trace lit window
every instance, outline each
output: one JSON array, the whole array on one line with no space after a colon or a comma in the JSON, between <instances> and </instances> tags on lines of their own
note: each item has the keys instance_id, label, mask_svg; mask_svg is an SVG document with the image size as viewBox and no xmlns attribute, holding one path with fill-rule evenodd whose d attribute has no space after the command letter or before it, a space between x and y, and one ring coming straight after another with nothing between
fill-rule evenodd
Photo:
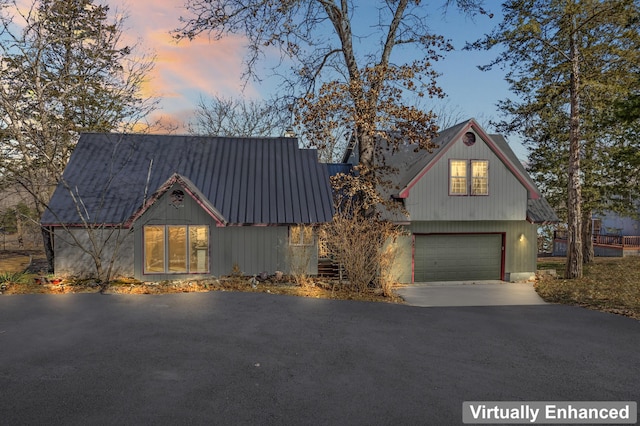
<instances>
[{"instance_id":1,"label":"lit window","mask_svg":"<svg viewBox=\"0 0 640 426\"><path fill-rule=\"evenodd\" d=\"M207 273L209 269L209 247L208 226L193 226L155 225L144 227L144 273Z\"/></svg>"},{"instance_id":2,"label":"lit window","mask_svg":"<svg viewBox=\"0 0 640 426\"><path fill-rule=\"evenodd\" d=\"M471 160L471 172L472 180L471 195L488 195L489 191L488 186L488 160Z\"/></svg>"},{"instance_id":3,"label":"lit window","mask_svg":"<svg viewBox=\"0 0 640 426\"><path fill-rule=\"evenodd\" d=\"M300 225L296 226L290 226L290 237L289 241L290 245L301 246L308 246L313 245L314 241L313 229L311 226Z\"/></svg>"},{"instance_id":4,"label":"lit window","mask_svg":"<svg viewBox=\"0 0 640 426\"><path fill-rule=\"evenodd\" d=\"M169 263L168 272L173 273L187 273L187 256L186 243L187 245L186 236L186 226L168 226L168 255Z\"/></svg>"},{"instance_id":5,"label":"lit window","mask_svg":"<svg viewBox=\"0 0 640 426\"><path fill-rule=\"evenodd\" d=\"M467 195L467 164L466 160L450 160L450 195Z\"/></svg>"},{"instance_id":6,"label":"lit window","mask_svg":"<svg viewBox=\"0 0 640 426\"><path fill-rule=\"evenodd\" d=\"M208 226L189 226L190 268L191 272L205 273L209 271L209 245Z\"/></svg>"},{"instance_id":7,"label":"lit window","mask_svg":"<svg viewBox=\"0 0 640 426\"><path fill-rule=\"evenodd\" d=\"M145 272L150 273L163 273L165 269L165 226L145 226L144 229L145 267Z\"/></svg>"}]
</instances>

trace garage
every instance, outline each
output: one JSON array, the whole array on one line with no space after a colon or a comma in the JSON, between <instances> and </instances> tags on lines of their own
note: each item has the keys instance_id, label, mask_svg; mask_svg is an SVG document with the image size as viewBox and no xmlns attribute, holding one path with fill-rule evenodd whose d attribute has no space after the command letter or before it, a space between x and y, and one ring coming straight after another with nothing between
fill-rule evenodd
<instances>
[{"instance_id":1,"label":"garage","mask_svg":"<svg viewBox=\"0 0 640 426\"><path fill-rule=\"evenodd\" d=\"M415 235L414 250L414 282L478 280L494 280L502 279L503 269L503 234L498 233L490 234L439 234Z\"/></svg>"}]
</instances>

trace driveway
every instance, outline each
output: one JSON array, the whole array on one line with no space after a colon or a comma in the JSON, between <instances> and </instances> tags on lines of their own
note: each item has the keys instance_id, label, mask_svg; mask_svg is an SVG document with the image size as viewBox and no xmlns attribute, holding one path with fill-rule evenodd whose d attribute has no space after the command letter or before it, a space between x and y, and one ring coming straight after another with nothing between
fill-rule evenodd
<instances>
[{"instance_id":1,"label":"driveway","mask_svg":"<svg viewBox=\"0 0 640 426\"><path fill-rule=\"evenodd\" d=\"M494 280L488 281L440 282L410 284L397 289L398 294L404 298L406 303L413 306L428 307L481 306L496 306L539 305L546 304L543 300L535 291L532 283L512 283Z\"/></svg>"},{"instance_id":2,"label":"driveway","mask_svg":"<svg viewBox=\"0 0 640 426\"><path fill-rule=\"evenodd\" d=\"M463 401L521 400L526 401L638 401L640 321L579 308L557 305L424 308L392 304L321 300L255 293L212 292L168 295L103 295L95 294L0 296L0 417L2 424L93 425L186 424L297 425L460 424Z\"/></svg>"}]
</instances>

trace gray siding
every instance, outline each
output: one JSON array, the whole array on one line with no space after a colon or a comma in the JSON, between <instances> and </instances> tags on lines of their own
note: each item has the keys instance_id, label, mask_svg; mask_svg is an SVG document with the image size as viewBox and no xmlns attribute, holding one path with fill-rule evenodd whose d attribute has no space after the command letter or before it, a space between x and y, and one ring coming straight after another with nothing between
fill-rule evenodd
<instances>
[{"instance_id":1,"label":"gray siding","mask_svg":"<svg viewBox=\"0 0 640 426\"><path fill-rule=\"evenodd\" d=\"M397 243L402 249L396 265L396 273L401 283L410 283L412 279L412 273L413 234L454 233L505 233L505 279L509 279L512 274L535 274L537 258L537 226L524 221L430 221L428 222L415 222L406 228L410 236L401 238ZM519 241L522 234L523 240Z\"/></svg>"},{"instance_id":2,"label":"gray siding","mask_svg":"<svg viewBox=\"0 0 640 426\"><path fill-rule=\"evenodd\" d=\"M501 220L499 221L525 220L527 212L527 190L504 164L482 140L478 134L474 146L466 146L461 140L454 142L450 149L427 172L411 189L409 196L405 201L405 205L410 215L412 221L464 221ZM449 196L449 159L470 159L489 160L489 196Z\"/></svg>"},{"instance_id":3,"label":"gray siding","mask_svg":"<svg viewBox=\"0 0 640 426\"><path fill-rule=\"evenodd\" d=\"M308 274L317 274L317 245L308 248L288 247L288 226L235 226L221 227L190 197L186 194L183 207L175 208L169 202L169 194L180 186L176 186L165 193L135 224L135 278L147 281L156 281L168 279L194 278L204 276L200 274L143 274L143 226L148 225L209 225L210 263L210 276L224 276L230 274L235 263L246 276L265 272L272 274L278 270L289 274L290 256L303 250L308 251L309 263Z\"/></svg>"},{"instance_id":4,"label":"gray siding","mask_svg":"<svg viewBox=\"0 0 640 426\"><path fill-rule=\"evenodd\" d=\"M57 226L54 230L54 250L55 254L54 271L57 277L93 277L97 274L94 260L87 250L92 250L91 238L89 236L90 231L99 249L104 249L102 257L103 268L107 268L110 261L114 261L112 277L134 277L133 259L134 255L134 241L133 234L127 229L108 228L100 229L71 228L66 230Z\"/></svg>"}]
</instances>

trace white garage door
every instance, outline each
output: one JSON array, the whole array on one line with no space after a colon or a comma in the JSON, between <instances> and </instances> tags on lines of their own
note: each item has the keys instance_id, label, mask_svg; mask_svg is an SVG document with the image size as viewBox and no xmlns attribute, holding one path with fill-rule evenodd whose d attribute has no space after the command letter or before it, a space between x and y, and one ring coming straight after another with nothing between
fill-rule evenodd
<instances>
[{"instance_id":1,"label":"white garage door","mask_svg":"<svg viewBox=\"0 0 640 426\"><path fill-rule=\"evenodd\" d=\"M501 279L502 261L502 234L439 234L435 235L415 235L414 265L414 282Z\"/></svg>"}]
</instances>

